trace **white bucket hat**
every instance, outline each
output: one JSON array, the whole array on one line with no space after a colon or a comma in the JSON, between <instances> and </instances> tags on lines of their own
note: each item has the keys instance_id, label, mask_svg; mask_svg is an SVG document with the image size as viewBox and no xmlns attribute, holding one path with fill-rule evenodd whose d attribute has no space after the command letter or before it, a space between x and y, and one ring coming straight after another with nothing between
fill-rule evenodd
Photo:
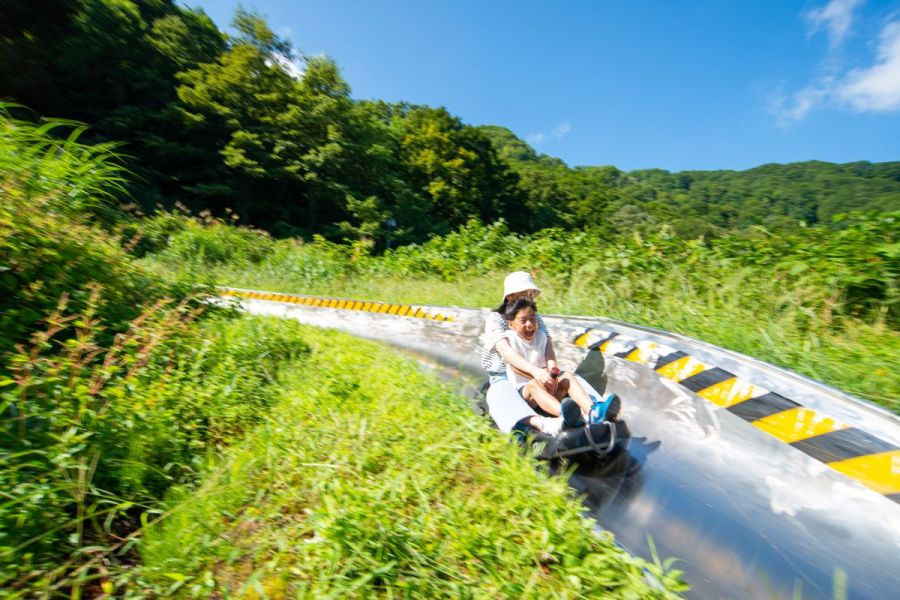
<instances>
[{"instance_id":1,"label":"white bucket hat","mask_svg":"<svg viewBox=\"0 0 900 600\"><path fill-rule=\"evenodd\" d=\"M534 297L540 296L541 291L536 285L530 273L522 271L519 271L508 274L504 281L504 299L511 294L531 290L535 291Z\"/></svg>"}]
</instances>

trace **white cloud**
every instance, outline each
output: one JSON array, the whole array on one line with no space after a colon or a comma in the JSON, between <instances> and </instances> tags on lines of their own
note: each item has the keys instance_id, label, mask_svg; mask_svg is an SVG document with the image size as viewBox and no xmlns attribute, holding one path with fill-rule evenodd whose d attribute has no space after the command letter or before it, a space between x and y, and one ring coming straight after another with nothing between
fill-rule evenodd
<instances>
[{"instance_id":1,"label":"white cloud","mask_svg":"<svg viewBox=\"0 0 900 600\"><path fill-rule=\"evenodd\" d=\"M786 127L804 119L811 111L824 106L861 112L884 112L900 110L900 21L896 19L882 26L875 61L871 66L846 70L827 60L820 67L820 76L811 83L794 92L786 93L781 89L776 90L769 99L769 108L780 126ZM849 33L853 18L853 11L862 0L832 0L829 4L804 15L814 26L814 30L824 29L828 32L832 55Z\"/></svg>"},{"instance_id":2,"label":"white cloud","mask_svg":"<svg viewBox=\"0 0 900 600\"><path fill-rule=\"evenodd\" d=\"M820 8L809 11L805 16L811 27L811 34L824 29L828 34L830 46L834 48L840 46L850 30L854 17L853 12L864 0L832 0L828 4Z\"/></svg>"},{"instance_id":3,"label":"white cloud","mask_svg":"<svg viewBox=\"0 0 900 600\"><path fill-rule=\"evenodd\" d=\"M551 130L549 131L533 133L526 136L526 141L533 145L539 145L546 141L561 141L566 135L572 131L572 126L570 122L566 121L566 122L561 123Z\"/></svg>"},{"instance_id":4,"label":"white cloud","mask_svg":"<svg viewBox=\"0 0 900 600\"><path fill-rule=\"evenodd\" d=\"M832 94L833 78L825 77L791 94L786 94L780 89L773 94L769 101L770 111L776 118L779 126L786 127L805 118L809 112L827 100Z\"/></svg>"},{"instance_id":5,"label":"white cloud","mask_svg":"<svg viewBox=\"0 0 900 600\"><path fill-rule=\"evenodd\" d=\"M293 60L279 53L274 53L271 55L274 59L274 63L278 65L292 77L296 79L299 79L303 77L304 69L302 64L296 60Z\"/></svg>"},{"instance_id":6,"label":"white cloud","mask_svg":"<svg viewBox=\"0 0 900 600\"><path fill-rule=\"evenodd\" d=\"M836 91L837 99L858 111L887 112L885 111L900 110L900 21L895 21L885 26L881 33L877 63L869 68L851 70Z\"/></svg>"}]
</instances>

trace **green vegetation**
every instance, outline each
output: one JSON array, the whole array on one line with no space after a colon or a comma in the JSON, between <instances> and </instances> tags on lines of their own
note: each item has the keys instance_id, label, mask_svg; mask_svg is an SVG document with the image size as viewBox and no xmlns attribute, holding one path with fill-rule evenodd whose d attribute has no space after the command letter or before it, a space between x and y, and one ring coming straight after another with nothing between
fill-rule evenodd
<instances>
[{"instance_id":1,"label":"green vegetation","mask_svg":"<svg viewBox=\"0 0 900 600\"><path fill-rule=\"evenodd\" d=\"M538 229L551 222L568 227L595 225L604 227L610 232L653 230L666 223L682 239L710 238L755 226L763 226L771 232L791 234L807 224L841 228L836 215L849 212L888 212L900 209L900 162L871 164L866 162L837 164L815 161L783 165L771 164L744 171L688 171L673 173L658 169L623 172L611 166L569 168L559 159L540 155L506 129L494 126L483 126L478 129L491 139L501 158L507 160L519 177L529 212L536 219L530 229Z\"/></svg>"},{"instance_id":2,"label":"green vegetation","mask_svg":"<svg viewBox=\"0 0 900 600\"><path fill-rule=\"evenodd\" d=\"M529 236L516 235L501 223L486 227L475 222L451 234L418 246L406 246L374 258L357 247L334 245L321 239L307 245L293 240L274 240L258 232L193 221L172 238L169 246L146 262L164 276L170 271L211 283L258 289L439 305L496 306L501 282L506 271L522 268L535 270L544 293L539 306L547 313L606 316L689 335L792 369L900 412L898 308L898 214L857 216L843 222L844 229L808 228L789 236L774 236L765 231L721 237L707 244L700 240L685 242L667 230L608 241L599 231L567 232L556 229ZM223 255L217 248L218 241L237 236L242 238L226 261L203 258ZM160 215L147 223L171 219L172 215Z\"/></svg>"},{"instance_id":3,"label":"green vegetation","mask_svg":"<svg viewBox=\"0 0 900 600\"><path fill-rule=\"evenodd\" d=\"M44 116L72 118L91 124L90 139L123 142L127 167L137 175L124 184L145 213L181 206L265 229L276 236L312 239L314 235L384 249L389 232L394 244L422 243L434 235L445 235L475 218L486 224L503 217L512 231L529 234L548 227L601 229L605 239L652 231L666 223L682 239L710 238L759 225L774 233L793 234L804 225L842 228L831 217L843 212L900 211L900 162L836 164L813 162L763 166L743 172L726 171L669 173L661 170L623 172L613 166L568 167L561 160L539 154L503 127L467 125L444 108L354 99L336 64L327 58L304 58L254 13L238 9L233 22L236 35L226 35L201 11L181 7L172 0L40 0L41 11L25 0L6 0L0 12L0 98L14 99Z\"/></svg>"},{"instance_id":4,"label":"green vegetation","mask_svg":"<svg viewBox=\"0 0 900 600\"><path fill-rule=\"evenodd\" d=\"M142 552L147 564L140 575L161 593L177 589L182 594L206 597L215 593L255 597L309 597L361 595L444 597L655 597L643 578L643 563L616 552L607 536L595 536L562 481L536 474L534 465L472 413L453 391L436 384L412 362L381 351L378 345L333 332L299 329L299 334L312 348L310 359L284 379L283 401L264 425L226 455L196 492L173 498L168 519L150 531ZM650 567L670 589L679 589L676 581L656 567Z\"/></svg>"},{"instance_id":5,"label":"green vegetation","mask_svg":"<svg viewBox=\"0 0 900 600\"><path fill-rule=\"evenodd\" d=\"M466 403L401 361L335 334L238 316L200 303L204 283L431 304L495 305L503 272L524 268L538 272L544 312L608 316L687 334L802 372L900 412L899 257L900 163L766 165L743 172L622 172L611 166L570 168L498 127L472 127L442 108L355 100L332 60L301 59L302 74L288 67L297 54L254 13L237 11L234 36L225 35L202 13L166 0L9 0L0 9L0 97L25 104L0 104L0 590L10 597L197 595L309 595L662 596L640 577L645 566L676 592L677 575L623 556L605 538L593 536L561 481L549 481L466 409ZM43 120L42 114L89 122Z\"/></svg>"},{"instance_id":6,"label":"green vegetation","mask_svg":"<svg viewBox=\"0 0 900 600\"><path fill-rule=\"evenodd\" d=\"M77 126L69 136L53 136L71 123L30 124L2 116L0 123L0 246L2 250L0 320L0 596L9 598L196 596L359 595L405 594L527 596L602 594L617 597L661 597L683 588L676 573L625 555L591 527L563 481L548 479L468 408L467 400L430 380L411 363L334 332L313 332L286 321L247 318L198 302L207 289L168 282L135 260L133 253L155 251L171 260L189 256L203 264L228 265L238 256L250 261L263 260L274 242L264 233L166 214L140 221L118 213L110 202L125 177L111 146L82 144ZM666 589L649 586L644 570L655 573ZM342 253L322 241L323 255Z\"/></svg>"}]
</instances>

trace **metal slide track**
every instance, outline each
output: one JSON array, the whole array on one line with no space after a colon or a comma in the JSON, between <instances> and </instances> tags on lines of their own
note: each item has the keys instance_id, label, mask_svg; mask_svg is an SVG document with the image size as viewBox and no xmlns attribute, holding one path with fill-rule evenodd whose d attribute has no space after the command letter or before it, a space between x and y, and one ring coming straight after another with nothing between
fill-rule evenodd
<instances>
[{"instance_id":1,"label":"metal slide track","mask_svg":"<svg viewBox=\"0 0 900 600\"><path fill-rule=\"evenodd\" d=\"M593 518L630 552L651 559L649 536L660 557L677 557L696 598L900 598L900 418L878 407L801 376L736 353L681 336L606 319L544 315L563 367L574 368L588 351L601 353L605 362L602 379L591 384L619 394L623 400L622 417L630 433L626 451L610 464L579 468L571 479ZM222 298L236 299L247 312L295 319L303 323L334 328L417 351L468 373L479 373L478 341L486 311L468 309L373 302L222 288Z\"/></svg>"}]
</instances>

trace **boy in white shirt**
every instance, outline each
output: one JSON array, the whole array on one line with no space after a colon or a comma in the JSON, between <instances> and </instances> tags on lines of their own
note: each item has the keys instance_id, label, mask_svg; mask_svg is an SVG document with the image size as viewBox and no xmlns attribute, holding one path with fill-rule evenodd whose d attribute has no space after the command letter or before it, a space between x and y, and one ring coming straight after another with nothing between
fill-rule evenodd
<instances>
[{"instance_id":1,"label":"boy in white shirt","mask_svg":"<svg viewBox=\"0 0 900 600\"><path fill-rule=\"evenodd\" d=\"M553 415L561 414L568 427L584 425L584 417L590 410L592 400L570 372L563 373L545 385L528 374L507 364L507 377L529 404L538 406L547 413ZM511 347L517 351L527 362L540 368L546 368L553 374L559 374L554 352L546 334L538 325L536 304L531 298L524 297L516 300L507 310L505 315L509 328L505 335Z\"/></svg>"}]
</instances>

